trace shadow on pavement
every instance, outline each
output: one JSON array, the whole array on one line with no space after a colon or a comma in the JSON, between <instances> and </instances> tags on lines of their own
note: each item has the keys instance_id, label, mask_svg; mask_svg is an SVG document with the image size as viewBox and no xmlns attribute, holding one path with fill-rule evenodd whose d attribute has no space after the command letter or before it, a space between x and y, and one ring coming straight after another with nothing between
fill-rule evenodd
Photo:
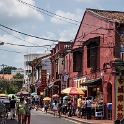
<instances>
[{"instance_id":1,"label":"shadow on pavement","mask_svg":"<svg viewBox=\"0 0 124 124\"><path fill-rule=\"evenodd\" d=\"M17 120L16 119L12 120L8 119L6 120L6 124L18 124Z\"/></svg>"}]
</instances>

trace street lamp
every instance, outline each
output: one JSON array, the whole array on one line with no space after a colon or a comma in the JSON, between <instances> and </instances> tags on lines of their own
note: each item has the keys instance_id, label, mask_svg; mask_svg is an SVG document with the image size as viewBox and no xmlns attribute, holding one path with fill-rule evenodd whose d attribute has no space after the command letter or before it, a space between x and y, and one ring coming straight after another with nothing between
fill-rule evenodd
<instances>
[{"instance_id":1,"label":"street lamp","mask_svg":"<svg viewBox=\"0 0 124 124\"><path fill-rule=\"evenodd\" d=\"M3 64L1 65L3 68L3 77L2 77L4 80L4 67L8 65Z\"/></svg>"},{"instance_id":2,"label":"street lamp","mask_svg":"<svg viewBox=\"0 0 124 124\"><path fill-rule=\"evenodd\" d=\"M4 42L0 42L0 45L4 45Z\"/></svg>"}]
</instances>

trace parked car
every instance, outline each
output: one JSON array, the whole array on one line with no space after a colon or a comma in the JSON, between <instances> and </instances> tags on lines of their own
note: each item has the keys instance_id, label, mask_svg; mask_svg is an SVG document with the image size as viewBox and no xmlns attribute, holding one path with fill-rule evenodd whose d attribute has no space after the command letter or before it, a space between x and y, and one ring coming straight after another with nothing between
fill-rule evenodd
<instances>
[{"instance_id":1,"label":"parked car","mask_svg":"<svg viewBox=\"0 0 124 124\"><path fill-rule=\"evenodd\" d=\"M3 102L8 110L10 111L10 101L8 97L0 97L0 102Z\"/></svg>"}]
</instances>

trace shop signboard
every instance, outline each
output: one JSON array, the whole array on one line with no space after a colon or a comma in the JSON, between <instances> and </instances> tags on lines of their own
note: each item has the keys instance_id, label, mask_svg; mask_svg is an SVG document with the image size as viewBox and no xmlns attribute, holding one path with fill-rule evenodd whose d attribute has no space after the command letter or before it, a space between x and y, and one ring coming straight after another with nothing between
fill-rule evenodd
<instances>
[{"instance_id":1,"label":"shop signboard","mask_svg":"<svg viewBox=\"0 0 124 124\"><path fill-rule=\"evenodd\" d=\"M80 88L85 91L86 89L87 91L87 86L81 86L80 84L84 82L86 82L87 78L87 76L82 76L84 77L74 78L74 81L75 87Z\"/></svg>"},{"instance_id":2,"label":"shop signboard","mask_svg":"<svg viewBox=\"0 0 124 124\"><path fill-rule=\"evenodd\" d=\"M116 120L122 120L120 119L124 118L124 76L116 76L116 83L115 81L116 87L115 85L116 91L116 96L115 94L116 100Z\"/></svg>"},{"instance_id":3,"label":"shop signboard","mask_svg":"<svg viewBox=\"0 0 124 124\"><path fill-rule=\"evenodd\" d=\"M40 95L40 92L44 92L44 90L47 85L46 78L47 80L47 71L45 70L41 70L41 84L37 89L37 95Z\"/></svg>"}]
</instances>

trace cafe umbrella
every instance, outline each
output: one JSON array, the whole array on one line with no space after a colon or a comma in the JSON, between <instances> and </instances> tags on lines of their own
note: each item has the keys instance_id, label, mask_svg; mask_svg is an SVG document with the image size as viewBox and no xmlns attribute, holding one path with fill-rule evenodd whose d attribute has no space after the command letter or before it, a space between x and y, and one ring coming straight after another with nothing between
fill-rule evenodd
<instances>
[{"instance_id":1,"label":"cafe umbrella","mask_svg":"<svg viewBox=\"0 0 124 124\"><path fill-rule=\"evenodd\" d=\"M58 94L54 94L53 96L52 94L52 98L58 98L60 96Z\"/></svg>"},{"instance_id":2,"label":"cafe umbrella","mask_svg":"<svg viewBox=\"0 0 124 124\"><path fill-rule=\"evenodd\" d=\"M46 97L42 100L46 101L50 101L52 99L50 97Z\"/></svg>"},{"instance_id":3,"label":"cafe umbrella","mask_svg":"<svg viewBox=\"0 0 124 124\"><path fill-rule=\"evenodd\" d=\"M18 97L14 94L10 94L7 96L12 98L13 95L15 99L16 98Z\"/></svg>"},{"instance_id":4,"label":"cafe umbrella","mask_svg":"<svg viewBox=\"0 0 124 124\"><path fill-rule=\"evenodd\" d=\"M33 96L38 95L36 94L38 93L34 92L30 94L32 95L30 96Z\"/></svg>"},{"instance_id":5,"label":"cafe umbrella","mask_svg":"<svg viewBox=\"0 0 124 124\"><path fill-rule=\"evenodd\" d=\"M68 87L68 88L62 90L61 92L62 94L73 95L84 95L85 94L82 90L81 88L72 87Z\"/></svg>"}]
</instances>

